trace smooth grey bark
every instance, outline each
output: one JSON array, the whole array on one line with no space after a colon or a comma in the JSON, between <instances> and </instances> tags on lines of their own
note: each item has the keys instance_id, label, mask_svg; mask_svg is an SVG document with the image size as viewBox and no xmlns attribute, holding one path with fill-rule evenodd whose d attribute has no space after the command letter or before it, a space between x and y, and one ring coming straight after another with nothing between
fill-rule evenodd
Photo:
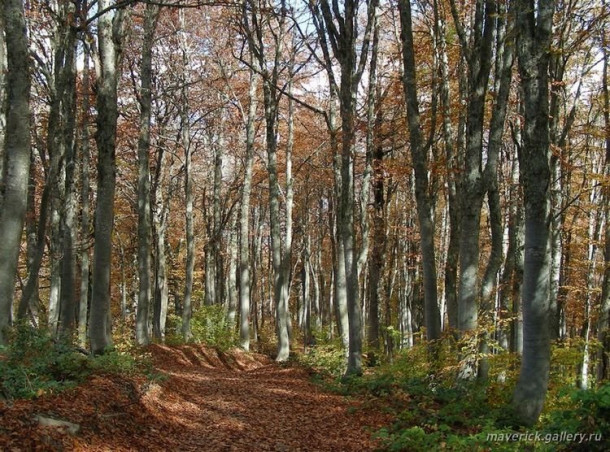
<instances>
[{"instance_id":1,"label":"smooth grey bark","mask_svg":"<svg viewBox=\"0 0 610 452\"><path fill-rule=\"evenodd\" d=\"M487 161L483 173L483 182L487 196L487 200L491 233L491 246L490 253L481 282L479 299L482 312L488 315L493 313L495 305L493 297L503 259L503 221L500 198L498 177L500 152L502 148L511 82L514 59L514 39L512 10L507 11L504 5L498 5L496 24L495 78L494 89L496 95L489 125L489 134L487 150ZM488 378L489 366L486 356L489 352L487 333L482 333L479 350L482 356L479 361L478 378L483 381Z\"/></svg>"},{"instance_id":2,"label":"smooth grey bark","mask_svg":"<svg viewBox=\"0 0 610 452\"><path fill-rule=\"evenodd\" d=\"M459 208L456 179L457 159L453 124L451 119L450 80L447 50L447 41L446 18L439 2L434 0L435 26L435 47L439 63L440 81L439 92L441 107L442 128L447 174L447 204L449 228L449 234L446 252L444 275L445 294L448 329L458 329L458 282L457 275L459 255L459 239L460 235Z\"/></svg>"},{"instance_id":3,"label":"smooth grey bark","mask_svg":"<svg viewBox=\"0 0 610 452\"><path fill-rule=\"evenodd\" d=\"M155 253L154 276L155 282L153 300L153 337L158 340L163 340L169 301L169 292L167 272L166 234L168 226L168 219L170 211L170 197L174 190L175 178L173 178L174 158L167 169L165 143L161 142L157 147L155 172L153 180L152 193L154 200L153 225L154 249ZM170 173L166 178L165 172Z\"/></svg>"},{"instance_id":4,"label":"smooth grey bark","mask_svg":"<svg viewBox=\"0 0 610 452\"><path fill-rule=\"evenodd\" d=\"M550 237L550 177L549 82L548 72L554 7L554 2L550 0L517 0L516 9L517 54L524 114L523 143L519 154L521 177L524 193L525 215L525 244L524 275L522 291L523 317L523 354L519 377L513 398L513 407L518 418L524 425L533 425L537 420L542 409L548 385L550 362L549 307Z\"/></svg>"},{"instance_id":5,"label":"smooth grey bark","mask_svg":"<svg viewBox=\"0 0 610 452\"><path fill-rule=\"evenodd\" d=\"M380 92L377 80L377 63L379 47L379 24L375 15L373 27L373 34L369 72L369 80L367 106L366 167L362 190L366 192L362 199L366 199L361 208L363 217L368 214L369 182L366 176L373 177L373 220L370 255L368 263L367 287L368 311L366 326L366 333L367 344L371 353L378 350L380 346L380 311L379 307L383 287L381 283L383 275L386 239L385 234L385 210L383 154L382 144L378 135L383 121L381 108L376 112L376 106Z\"/></svg>"},{"instance_id":6,"label":"smooth grey bark","mask_svg":"<svg viewBox=\"0 0 610 452\"><path fill-rule=\"evenodd\" d=\"M287 131L287 140L285 150L285 221L284 244L282 253L281 266L283 285L282 284L281 305L282 310L277 314L284 317L280 322L281 326L285 321L288 339L284 344L288 344L292 334L291 329L291 317L289 307L290 290L291 280L293 240L293 217L294 195L294 182L292 172L292 157L294 145L294 127L295 109L294 102L292 98L292 86L294 75L294 59L296 48L291 49L287 87L288 98Z\"/></svg>"},{"instance_id":7,"label":"smooth grey bark","mask_svg":"<svg viewBox=\"0 0 610 452\"><path fill-rule=\"evenodd\" d=\"M82 112L83 122L81 128L79 148L80 152L80 177L81 181L80 203L81 207L80 226L80 239L81 243L80 260L80 291L78 325L78 343L83 347L87 344L87 324L90 289L90 237L91 233L90 214L90 202L89 198L90 190L90 181L89 168L90 164L89 127L89 95L90 86L89 65L90 61L89 46L84 47L84 64L82 74Z\"/></svg>"},{"instance_id":8,"label":"smooth grey bark","mask_svg":"<svg viewBox=\"0 0 610 452\"><path fill-rule=\"evenodd\" d=\"M96 65L97 77L97 123L96 140L98 153L97 174L97 200L95 214L95 220L92 283L92 292L89 325L90 346L93 354L101 354L112 344L111 329L110 298L112 242L112 233L114 225L114 199L116 179L116 137L118 114L117 102L118 68L121 50L120 45L122 40L124 11L120 9L107 9L116 5L114 0L98 0L98 12L106 11L98 18L98 60Z\"/></svg>"},{"instance_id":9,"label":"smooth grey bark","mask_svg":"<svg viewBox=\"0 0 610 452\"><path fill-rule=\"evenodd\" d=\"M321 258L321 249L317 248L314 252L313 259L311 253L309 256L309 268L310 276L313 286L312 314L315 315L314 324L316 331L319 331L323 324L324 313L321 301L321 297L324 290L324 280L321 274L319 262Z\"/></svg>"},{"instance_id":10,"label":"smooth grey bark","mask_svg":"<svg viewBox=\"0 0 610 452\"><path fill-rule=\"evenodd\" d=\"M3 161L0 182L0 258L0 344L6 344L5 330L12 322L12 307L14 295L14 285L16 274L22 233L27 205L28 178L30 162L30 108L29 104L31 83L30 74L30 65L23 2L19 0L5 0L2 5L2 14L4 22L4 29L7 48L6 100L8 104L6 115L6 127L2 155Z\"/></svg>"},{"instance_id":11,"label":"smooth grey bark","mask_svg":"<svg viewBox=\"0 0 610 452\"><path fill-rule=\"evenodd\" d=\"M125 254L125 247L122 240L119 237L118 242L118 246L120 269L119 291L120 295L120 317L122 322L126 321L127 311L127 306L128 288L126 272L127 266ZM134 264L137 268L137 256L136 254Z\"/></svg>"},{"instance_id":12,"label":"smooth grey bark","mask_svg":"<svg viewBox=\"0 0 610 452\"><path fill-rule=\"evenodd\" d=\"M235 213L231 222L229 243L228 248L229 260L226 287L227 285L227 325L230 331L234 331L236 317L238 306L237 275L238 247L237 215Z\"/></svg>"},{"instance_id":13,"label":"smooth grey bark","mask_svg":"<svg viewBox=\"0 0 610 452\"><path fill-rule=\"evenodd\" d=\"M276 331L278 342L276 361L284 361L288 359L290 350L288 296L289 276L290 260L291 248L291 232L288 227L282 246L280 210L280 189L277 166L279 107L282 92L278 90L284 47L286 16L287 9L283 0L278 11L267 15L258 1L250 1L244 6L242 23L245 31L249 49L256 62L256 70L262 75L267 161L267 169L269 181L269 212L271 247L270 251L273 270L273 296L276 313ZM265 45L265 27L272 27L270 31L272 46ZM289 211L287 206L287 221Z\"/></svg>"},{"instance_id":14,"label":"smooth grey bark","mask_svg":"<svg viewBox=\"0 0 610 452\"><path fill-rule=\"evenodd\" d=\"M342 343L346 357L349 351L349 323L347 311L347 299L345 259L345 255L343 251L343 243L338 236L337 222L336 218L337 212L331 218L331 235L333 259L333 293L332 298L336 312L337 324ZM333 158L334 186L335 186L333 207L335 207L338 201L341 176L339 160L340 156L337 152Z\"/></svg>"},{"instance_id":15,"label":"smooth grey bark","mask_svg":"<svg viewBox=\"0 0 610 452\"><path fill-rule=\"evenodd\" d=\"M520 130L520 122L516 125L511 123L511 130L513 134L513 146L509 147L510 152L508 158L511 162L508 197L508 203L505 222L507 231L508 245L500 281L499 305L500 309L499 318L502 325L499 329L498 333L500 345L506 350L516 353L522 353L522 311L520 305L520 297L523 278L524 213L522 187L520 187L518 153L517 149L522 145Z\"/></svg>"},{"instance_id":16,"label":"smooth grey bark","mask_svg":"<svg viewBox=\"0 0 610 452\"><path fill-rule=\"evenodd\" d=\"M330 137L330 147L333 154L333 164L334 187L332 200L334 200L333 209L328 209L335 215L330 217L331 223L330 227L331 233L333 260L333 275L334 279L333 290L333 298L335 306L338 328L345 354L347 359L349 351L349 322L347 308L347 288L344 247L338 231L337 207L340 198L341 176L340 167L341 163L338 142L338 131L336 109L336 92L331 85L331 92L328 125Z\"/></svg>"},{"instance_id":17,"label":"smooth grey bark","mask_svg":"<svg viewBox=\"0 0 610 452\"><path fill-rule=\"evenodd\" d=\"M214 147L214 170L213 193L213 235L212 248L214 264L214 268L216 295L214 303L219 304L225 304L226 295L224 275L225 266L224 259L225 254L221 251L224 225L222 196L223 176L223 167L226 149L226 139L225 135L226 115L224 109L219 112L217 137ZM220 93L218 101L226 104L226 97Z\"/></svg>"},{"instance_id":18,"label":"smooth grey bark","mask_svg":"<svg viewBox=\"0 0 610 452\"><path fill-rule=\"evenodd\" d=\"M265 278L262 270L263 266L262 262L263 256L262 257L263 223L262 218L266 217L266 213L263 206L254 206L251 214L252 220L252 230L255 231L254 238L251 242L251 279L252 283L250 291L253 295L251 300L252 304L252 336L255 341L259 340L258 332L259 328L263 326L264 321ZM258 191L258 197L263 196L260 187ZM258 269L261 269L261 277L259 282L258 273ZM258 299L254 296L260 288Z\"/></svg>"},{"instance_id":19,"label":"smooth grey bark","mask_svg":"<svg viewBox=\"0 0 610 452\"><path fill-rule=\"evenodd\" d=\"M138 146L138 248L137 257L138 279L139 284L138 289L136 316L136 344L141 345L148 345L150 341L149 315L151 300L152 283L151 278L151 189L149 157L151 136L152 100L152 53L156 27L160 7L147 3L144 18L142 49L140 68L140 88L138 98L140 109Z\"/></svg>"},{"instance_id":20,"label":"smooth grey bark","mask_svg":"<svg viewBox=\"0 0 610 452\"><path fill-rule=\"evenodd\" d=\"M250 308L251 304L250 277L249 232L250 218L250 199L252 187L252 179L254 156L254 147L256 135L256 129L255 124L257 112L257 94L258 78L255 72L250 70L248 97L249 103L245 126L246 142L246 152L244 166L244 178L241 193L239 227L239 277L240 347L249 352L250 342Z\"/></svg>"},{"instance_id":21,"label":"smooth grey bark","mask_svg":"<svg viewBox=\"0 0 610 452\"><path fill-rule=\"evenodd\" d=\"M48 217L52 183L55 179L57 172L57 168L53 160L42 192L40 201L38 222L35 233L36 234L34 248L31 255L28 259L28 275L19 303L17 315L18 320L25 319L29 308L36 302L34 298L38 291L38 287L39 271L41 267L44 254Z\"/></svg>"},{"instance_id":22,"label":"smooth grey bark","mask_svg":"<svg viewBox=\"0 0 610 452\"><path fill-rule=\"evenodd\" d=\"M299 312L299 326L303 332L303 341L305 351L312 343L311 327L312 307L311 284L311 276L310 272L311 266L311 237L308 233L303 239L302 257L301 280L301 306ZM309 219L306 212L303 219L305 225Z\"/></svg>"},{"instance_id":23,"label":"smooth grey bark","mask_svg":"<svg viewBox=\"0 0 610 452\"><path fill-rule=\"evenodd\" d=\"M217 282L216 262L213 241L215 240L214 235L214 226L213 215L207 214L208 219L206 223L207 235L207 242L204 248L205 282L204 280L205 294L205 304L209 306L216 304L218 299L216 282Z\"/></svg>"},{"instance_id":24,"label":"smooth grey bark","mask_svg":"<svg viewBox=\"0 0 610 452\"><path fill-rule=\"evenodd\" d=\"M587 390L590 386L589 376L590 374L591 351L592 315L594 302L593 291L593 277L597 263L598 251L598 245L601 241L601 232L603 209L596 209L588 213L588 235L587 240L588 244L587 257L588 267L585 279L585 288L586 286L582 329L581 336L584 342L582 362L580 364L580 370L577 380L578 387L582 390ZM601 191L598 187L590 186L589 205L600 205L602 197ZM594 173L603 174L603 169L599 167L594 169Z\"/></svg>"},{"instance_id":25,"label":"smooth grey bark","mask_svg":"<svg viewBox=\"0 0 610 452\"><path fill-rule=\"evenodd\" d=\"M182 308L182 335L187 342L192 339L191 325L192 311L192 292L194 276L195 250L194 217L193 207L194 203L193 184L192 154L193 150L191 145L190 110L188 98L188 88L189 80L187 72L189 63L188 47L185 28L185 12L181 8L179 12L181 61L183 66L180 72L180 136L185 155L184 165L185 177L184 181L185 199L185 214L186 246L187 252L185 273L186 277ZM206 267L206 281L208 276Z\"/></svg>"},{"instance_id":26,"label":"smooth grey bark","mask_svg":"<svg viewBox=\"0 0 610 452\"><path fill-rule=\"evenodd\" d=\"M495 69L495 82L494 90L496 95L489 128L488 158L483 174L489 211L492 242L490 254L481 283L481 302L484 309L489 312L493 308L491 299L503 258L503 237L502 216L498 183L498 162L503 143L505 125L508 107L508 101L511 85L514 60L514 19L512 11L507 11L504 5L498 5Z\"/></svg>"},{"instance_id":27,"label":"smooth grey bark","mask_svg":"<svg viewBox=\"0 0 610 452\"><path fill-rule=\"evenodd\" d=\"M211 215L208 213L208 220L206 224L207 234L207 242L205 246L205 301L207 305L221 304L224 300L224 283L222 274L224 269L223 257L220 251L222 240L222 225L223 221L222 216L221 196L222 190L222 171L224 154L225 140L224 133L225 115L223 111L219 111L217 120L218 124L216 131L216 137L211 134L209 139L210 143L213 148L213 162L212 209Z\"/></svg>"},{"instance_id":28,"label":"smooth grey bark","mask_svg":"<svg viewBox=\"0 0 610 452\"><path fill-rule=\"evenodd\" d=\"M424 294L424 318L427 339L432 341L440 338L441 332L441 322L438 302L434 236L433 201L429 193L429 184L427 158L428 147L424 141L420 122L420 118L413 35L411 6L409 1L401 0L398 5L400 13L403 68L403 85L405 93L411 152L414 169L415 181L415 192L418 220L421 237L420 247L422 259Z\"/></svg>"},{"instance_id":29,"label":"smooth grey bark","mask_svg":"<svg viewBox=\"0 0 610 452\"><path fill-rule=\"evenodd\" d=\"M61 238L62 251L60 261L60 275L59 334L67 340L71 340L77 325L76 270L76 236L75 223L77 192L75 172L76 160L75 133L76 127L76 27L73 18L81 13L76 9L81 7L80 1L75 9L71 3L59 3L58 47L55 60L59 88L57 94L60 98L61 104L60 113L62 117L61 136L64 160L64 172L63 203L60 212L59 234Z\"/></svg>"},{"instance_id":30,"label":"smooth grey bark","mask_svg":"<svg viewBox=\"0 0 610 452\"><path fill-rule=\"evenodd\" d=\"M33 150L30 155L30 164L28 188L27 210L25 222L26 246L26 257L28 277L33 274L33 270L36 259L38 247L37 233L38 231L36 205L37 185L36 180L37 170L35 162L37 156ZM35 325L39 324L38 311L40 300L38 286L34 285L33 293L28 298L30 302L26 302L22 296L20 299L17 312L17 319L25 319L30 313L30 322ZM22 288L22 294L28 286L27 282Z\"/></svg>"},{"instance_id":31,"label":"smooth grey bark","mask_svg":"<svg viewBox=\"0 0 610 452\"><path fill-rule=\"evenodd\" d=\"M478 305L477 301L479 292L480 224L482 205L485 193L485 187L483 173L483 142L485 106L489 83L489 77L492 65L492 52L496 27L496 2L489 0L475 2L471 36L467 36L459 17L455 1L451 0L451 9L456 29L461 45L462 55L466 62L468 72L466 126L466 141L463 161L464 167L458 183L458 192L460 199L459 278L458 295L458 328L462 334L473 334L478 324ZM473 367L467 366L461 369L462 378L470 378L477 372Z\"/></svg>"},{"instance_id":32,"label":"smooth grey bark","mask_svg":"<svg viewBox=\"0 0 610 452\"><path fill-rule=\"evenodd\" d=\"M349 330L349 347L346 374L360 374L362 370L362 349L361 312L358 275L358 261L356 257L356 239L354 221L355 214L354 163L353 154L355 142L355 114L357 90L368 58L369 49L378 0L366 0L366 19L361 41L357 38L361 31L359 23L358 7L360 2L353 0L345 1L341 11L335 1L331 5L327 0L323 0L318 3L309 5L322 49L324 57L324 65L333 89L338 93L339 108L341 120L341 185L337 216L339 238L342 242L345 265ZM330 53L339 64L339 81L335 78Z\"/></svg>"},{"instance_id":33,"label":"smooth grey bark","mask_svg":"<svg viewBox=\"0 0 610 452\"><path fill-rule=\"evenodd\" d=\"M48 326L51 334L57 335L59 326L59 322L61 293L61 267L60 262L63 245L60 230L60 211L64 196L65 174L65 169L62 156L61 162L59 168L58 178L52 186L50 204L49 253L50 257L49 270ZM66 150L56 148L55 151L63 152Z\"/></svg>"}]
</instances>

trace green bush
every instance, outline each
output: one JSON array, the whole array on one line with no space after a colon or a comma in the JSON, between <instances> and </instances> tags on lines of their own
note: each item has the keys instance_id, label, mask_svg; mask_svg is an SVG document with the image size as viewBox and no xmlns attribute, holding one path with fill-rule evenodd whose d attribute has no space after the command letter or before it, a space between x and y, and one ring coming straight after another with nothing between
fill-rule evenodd
<instances>
[{"instance_id":1,"label":"green bush","mask_svg":"<svg viewBox=\"0 0 610 452\"><path fill-rule=\"evenodd\" d=\"M563 392L571 402L571 408L557 409L551 412L544 428L546 434L576 433L588 435L592 441L584 441L580 444L566 444L564 448L571 450L610 450L610 383L606 383L597 389L585 390L570 389Z\"/></svg>"},{"instance_id":2,"label":"green bush","mask_svg":"<svg viewBox=\"0 0 610 452\"><path fill-rule=\"evenodd\" d=\"M88 360L86 356L74 350L70 345L60 341L54 341L47 330L34 328L27 326L17 326L9 334L9 345L1 349L0 353L4 358L0 360L0 388L6 398L29 398L71 387L89 374Z\"/></svg>"},{"instance_id":3,"label":"green bush","mask_svg":"<svg viewBox=\"0 0 610 452\"><path fill-rule=\"evenodd\" d=\"M191 341L197 343L203 343L213 347L217 347L222 350L226 350L237 345L237 334L233 325L229 325L224 307L220 305L203 305L194 312L191 319L191 332L192 336ZM172 345L180 345L184 343L182 332L182 318L176 315L168 315L166 327L167 333L165 343Z\"/></svg>"},{"instance_id":4,"label":"green bush","mask_svg":"<svg viewBox=\"0 0 610 452\"><path fill-rule=\"evenodd\" d=\"M101 355L93 357L76 350L70 342L54 340L48 330L34 328L25 324L13 328L9 333L8 345L0 349L0 392L6 399L33 398L45 394L57 392L75 386L93 373L128 374L140 373L155 377L150 359L146 356L139 354L134 350L119 351L112 349Z\"/></svg>"},{"instance_id":5,"label":"green bush","mask_svg":"<svg viewBox=\"0 0 610 452\"><path fill-rule=\"evenodd\" d=\"M300 356L300 362L323 376L330 376L334 378L339 378L345 372L346 364L345 352L340 344L336 342L324 343L317 342L315 346L311 347L306 353Z\"/></svg>"},{"instance_id":6,"label":"green bush","mask_svg":"<svg viewBox=\"0 0 610 452\"><path fill-rule=\"evenodd\" d=\"M191 330L195 341L204 343L225 350L237 345L237 338L235 329L229 324L224 306L218 305L212 305L208 306L204 305L194 312L191 322Z\"/></svg>"}]
</instances>

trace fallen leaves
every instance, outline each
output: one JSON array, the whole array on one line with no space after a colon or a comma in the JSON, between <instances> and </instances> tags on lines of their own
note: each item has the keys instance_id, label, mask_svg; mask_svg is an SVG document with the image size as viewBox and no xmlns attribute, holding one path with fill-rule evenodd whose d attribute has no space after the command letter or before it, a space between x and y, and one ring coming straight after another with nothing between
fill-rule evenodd
<instances>
[{"instance_id":1,"label":"fallen leaves","mask_svg":"<svg viewBox=\"0 0 610 452\"><path fill-rule=\"evenodd\" d=\"M150 348L155 368L169 377L164 381L152 384L141 377L102 375L93 377L84 384L55 396L45 396L31 401L17 401L11 405L0 402L0 450L151 451L173 450L190 451L357 451L374 450L379 446L371 438L368 429L380 427L389 420L378 411L362 408L361 402L349 401L340 396L326 393L309 381L308 373L303 368L279 366L266 357L236 350L229 353L197 345L174 347L155 345ZM44 416L79 425L80 431L72 436L62 429L39 426L35 416Z\"/></svg>"}]
</instances>

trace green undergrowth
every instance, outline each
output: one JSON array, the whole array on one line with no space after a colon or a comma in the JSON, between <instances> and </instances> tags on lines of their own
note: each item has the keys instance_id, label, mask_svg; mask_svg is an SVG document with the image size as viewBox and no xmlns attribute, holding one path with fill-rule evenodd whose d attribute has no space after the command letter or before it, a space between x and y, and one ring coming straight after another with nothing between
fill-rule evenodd
<instances>
[{"instance_id":1,"label":"green undergrowth","mask_svg":"<svg viewBox=\"0 0 610 452\"><path fill-rule=\"evenodd\" d=\"M236 330L230 326L225 308L220 305L203 305L194 311L191 320L191 337L190 342L199 343L203 343L209 346L218 348L225 351L237 345L238 341ZM180 345L185 343L182 333L182 318L174 314L169 314L167 320L167 335L165 343L171 345Z\"/></svg>"},{"instance_id":2,"label":"green undergrowth","mask_svg":"<svg viewBox=\"0 0 610 452\"><path fill-rule=\"evenodd\" d=\"M130 376L143 375L152 380L162 379L162 376L154 371L149 357L142 351L122 344L98 356L92 356L68 342L54 339L47 330L33 328L29 326L18 326L10 330L8 345L0 347L0 397L7 400L35 398L47 394L54 394L75 386L95 374L113 374Z\"/></svg>"},{"instance_id":3,"label":"green undergrowth","mask_svg":"<svg viewBox=\"0 0 610 452\"><path fill-rule=\"evenodd\" d=\"M383 450L394 451L445 450L452 451L506 451L521 450L544 451L597 451L610 450L610 384L586 391L576 389L574 377L579 358L578 344L562 344L554 346L551 379L544 410L537 425L528 429L518 426L511 412L511 400L519 369L519 360L516 355L504 353L488 356L489 376L486 382L462 381L457 378L460 363L455 350L460 346L449 338L438 344L434 351L436 359L432 359L429 345L421 343L410 349L396 353L392 360L373 367L366 368L362 376L343 377L343 352L339 345L330 341L320 342L300 358L301 363L314 370L314 379L326 389L346 396L375 401L375 406L380 405L393 416L394 422L375 432L374 436L380 440Z\"/></svg>"}]
</instances>

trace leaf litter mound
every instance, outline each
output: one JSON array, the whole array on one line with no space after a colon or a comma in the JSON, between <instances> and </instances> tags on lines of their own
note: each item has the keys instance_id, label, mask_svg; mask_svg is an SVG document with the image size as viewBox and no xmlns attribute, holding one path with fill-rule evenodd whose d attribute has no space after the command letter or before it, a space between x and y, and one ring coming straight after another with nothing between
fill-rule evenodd
<instances>
[{"instance_id":1,"label":"leaf litter mound","mask_svg":"<svg viewBox=\"0 0 610 452\"><path fill-rule=\"evenodd\" d=\"M371 439L370 432L388 422L387 416L362 402L327 393L311 382L307 371L301 367L278 365L265 356L234 350L226 352L200 345L169 346L153 345L149 349L155 369L166 377L157 381L138 376L96 375L77 387L52 396L46 395L34 400L18 400L12 403L0 402L0 451L279 451L358 451L375 450L380 446ZM40 417L67 423L65 427L41 425ZM78 432L71 431L74 423Z\"/></svg>"}]
</instances>

